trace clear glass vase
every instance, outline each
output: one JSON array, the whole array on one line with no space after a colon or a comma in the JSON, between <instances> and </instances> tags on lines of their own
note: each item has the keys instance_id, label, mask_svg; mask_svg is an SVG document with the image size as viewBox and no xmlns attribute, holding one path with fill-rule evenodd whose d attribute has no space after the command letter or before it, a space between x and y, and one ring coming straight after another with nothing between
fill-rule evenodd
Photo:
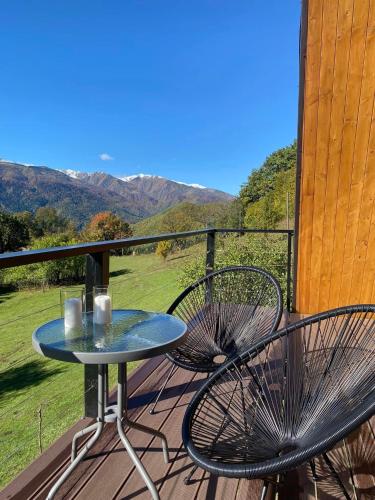
<instances>
[{"instance_id":1,"label":"clear glass vase","mask_svg":"<svg viewBox=\"0 0 375 500\"><path fill-rule=\"evenodd\" d=\"M93 289L93 322L97 324L110 324L112 320L112 297L111 290L109 286L102 286L98 287L96 285Z\"/></svg>"},{"instance_id":2,"label":"clear glass vase","mask_svg":"<svg viewBox=\"0 0 375 500\"><path fill-rule=\"evenodd\" d=\"M84 288L73 288L71 289L64 289L60 290L60 295L61 315L64 319L64 325L66 330L82 329L83 323L84 301Z\"/></svg>"}]
</instances>

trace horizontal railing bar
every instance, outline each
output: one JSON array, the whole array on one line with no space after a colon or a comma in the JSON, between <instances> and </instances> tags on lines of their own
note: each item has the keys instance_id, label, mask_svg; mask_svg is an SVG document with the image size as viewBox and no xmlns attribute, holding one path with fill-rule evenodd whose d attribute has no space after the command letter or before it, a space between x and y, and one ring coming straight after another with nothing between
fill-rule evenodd
<instances>
[{"instance_id":1,"label":"horizontal railing bar","mask_svg":"<svg viewBox=\"0 0 375 500\"><path fill-rule=\"evenodd\" d=\"M201 230L189 231L185 232L160 234L155 236L137 237L107 241L85 243L67 246L54 247L43 249L13 252L5 253L0 255L0 268L15 267L17 266L70 257L95 253L105 252L107 251L136 246L167 240L179 238L187 238L213 231L210 229L203 229Z\"/></svg>"},{"instance_id":2,"label":"horizontal railing bar","mask_svg":"<svg viewBox=\"0 0 375 500\"><path fill-rule=\"evenodd\" d=\"M285 230L281 229L247 229L243 228L235 229L219 228L215 228L214 231L218 233L254 233L275 234L288 234L293 235L295 231L286 229Z\"/></svg>"},{"instance_id":3,"label":"horizontal railing bar","mask_svg":"<svg viewBox=\"0 0 375 500\"><path fill-rule=\"evenodd\" d=\"M136 237L108 241L92 242L73 245L34 250L21 251L4 253L0 255L0 269L3 268L13 267L52 260L56 260L64 258L96 253L153 243L166 240L188 238L196 236L215 232L222 233L234 232L241 233L254 233L293 234L292 230L251 229L243 229L208 228L204 229L175 233L169 233L152 236Z\"/></svg>"}]
</instances>

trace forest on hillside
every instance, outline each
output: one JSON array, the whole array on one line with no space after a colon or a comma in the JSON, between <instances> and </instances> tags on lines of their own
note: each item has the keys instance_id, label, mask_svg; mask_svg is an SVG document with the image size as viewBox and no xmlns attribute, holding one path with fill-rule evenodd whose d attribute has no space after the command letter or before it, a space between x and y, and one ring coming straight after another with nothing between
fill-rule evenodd
<instances>
[{"instance_id":1,"label":"forest on hillside","mask_svg":"<svg viewBox=\"0 0 375 500\"><path fill-rule=\"evenodd\" d=\"M199 206L191 203L181 203L163 212L132 225L135 236L172 232L178 232L207 227L256 228L270 229L281 228L286 228L289 221L289 227L293 229L295 194L296 157L296 141L290 145L277 150L267 157L262 165L253 171L241 187L238 197L228 203L214 203Z\"/></svg>"}]
</instances>

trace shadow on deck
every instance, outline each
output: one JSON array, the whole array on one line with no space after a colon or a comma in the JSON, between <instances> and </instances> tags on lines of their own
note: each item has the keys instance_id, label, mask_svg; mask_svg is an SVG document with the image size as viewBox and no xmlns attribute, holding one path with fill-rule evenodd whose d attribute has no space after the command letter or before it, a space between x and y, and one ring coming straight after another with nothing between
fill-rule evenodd
<instances>
[{"instance_id":1,"label":"shadow on deck","mask_svg":"<svg viewBox=\"0 0 375 500\"><path fill-rule=\"evenodd\" d=\"M171 461L166 465L163 460L162 450L159 440L132 429L126 433L158 488L161 499L209 499L238 500L259 498L262 482L215 477L199 469L188 486L182 481L192 465L181 443L181 425L186 406L192 395L198 388L204 376L178 369L159 403L156 415L149 415L149 407L170 365L164 357L158 357L142 364L129 378L129 416L134 420L162 431L167 435ZM87 500L132 499L141 500L150 498L148 491L133 464L123 449L113 424L108 423L102 437L90 453L59 491L56 498ZM374 426L367 422L362 428L336 447L329 455L342 480L354 498L363 499L375 498L375 463ZM52 485L68 464L70 451L70 443L73 433L89 424L90 419L83 419L41 456L0 494L1 498L40 500L45 498ZM288 474L279 490L279 499L305 499L314 498L314 483L308 468L304 467L299 470ZM318 498L325 500L340 499L342 494L319 458L316 462L319 479L317 486ZM273 492L269 491L267 499L273 498Z\"/></svg>"}]
</instances>

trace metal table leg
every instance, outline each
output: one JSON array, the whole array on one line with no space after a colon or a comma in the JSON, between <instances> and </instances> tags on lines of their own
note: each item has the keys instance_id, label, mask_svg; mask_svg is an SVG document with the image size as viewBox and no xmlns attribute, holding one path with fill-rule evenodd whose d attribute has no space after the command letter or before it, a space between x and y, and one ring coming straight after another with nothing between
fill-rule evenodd
<instances>
[{"instance_id":1,"label":"metal table leg","mask_svg":"<svg viewBox=\"0 0 375 500\"><path fill-rule=\"evenodd\" d=\"M165 463L169 462L167 442L165 435L158 431L132 421L127 416L127 375L126 364L118 364L118 373L117 404L107 408L107 385L108 379L107 375L108 367L105 365L98 365L98 413L97 422L82 430L75 434L72 441L71 463L49 492L47 499L52 500L57 491L78 465L97 441L102 432L105 422L114 422L116 419L118 434L125 448L134 464L144 481L152 496L153 500L159 500L159 495L153 482L124 432L124 425L135 428L141 431L152 435L161 439L163 448L163 452ZM87 442L77 455L77 443L78 439L89 433L95 431L94 435ZM107 410L108 414L104 411Z\"/></svg>"},{"instance_id":2,"label":"metal table leg","mask_svg":"<svg viewBox=\"0 0 375 500\"><path fill-rule=\"evenodd\" d=\"M117 395L118 399L117 406L117 428L122 442L138 471L142 477L154 500L159 500L159 495L154 484L140 460L126 436L123 429L123 424L127 424L129 427L133 427L141 431L152 435L158 437L162 440L164 459L167 464L169 461L167 442L165 435L158 431L131 421L127 416L127 388L126 384L127 376L127 369L126 364L118 364L118 386Z\"/></svg>"},{"instance_id":3,"label":"metal table leg","mask_svg":"<svg viewBox=\"0 0 375 500\"><path fill-rule=\"evenodd\" d=\"M104 424L105 390L105 369L104 365L98 365L98 415L96 423L79 432L73 437L72 446L72 453L71 462L69 466L48 493L47 500L53 499L57 491L86 455L99 438L102 432ZM95 430L94 434L85 445L81 451L77 454L77 440L82 436Z\"/></svg>"},{"instance_id":4,"label":"metal table leg","mask_svg":"<svg viewBox=\"0 0 375 500\"><path fill-rule=\"evenodd\" d=\"M169 455L167 441L166 437L163 433L159 431L144 425L134 422L129 419L127 415L127 390L126 383L127 371L126 364L118 365L118 379L119 381L118 394L122 393L123 395L122 402L123 400L123 408L119 409L119 415L122 416L122 422L130 427L134 428L142 432L152 435L161 439L162 443L164 460L166 464L169 463Z\"/></svg>"}]
</instances>

